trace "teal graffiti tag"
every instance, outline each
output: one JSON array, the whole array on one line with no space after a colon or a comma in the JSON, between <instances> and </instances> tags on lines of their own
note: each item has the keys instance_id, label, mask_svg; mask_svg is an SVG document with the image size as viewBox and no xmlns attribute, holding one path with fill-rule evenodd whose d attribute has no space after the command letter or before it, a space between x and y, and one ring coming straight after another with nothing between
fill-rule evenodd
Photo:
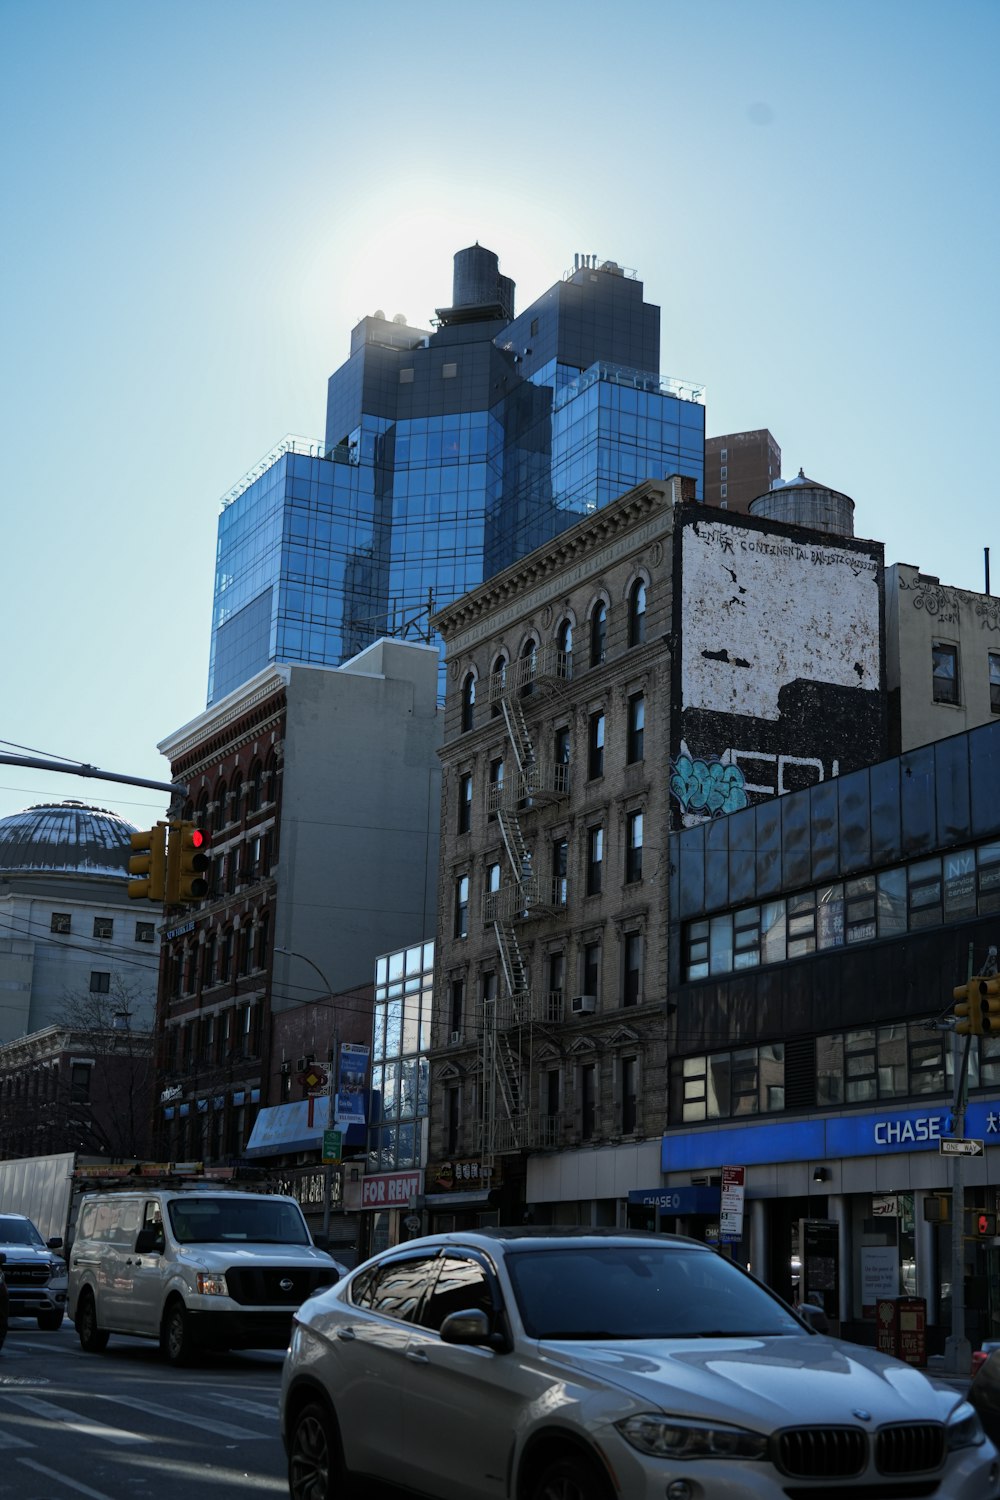
<instances>
[{"instance_id":1,"label":"teal graffiti tag","mask_svg":"<svg viewBox=\"0 0 1000 1500\"><path fill-rule=\"evenodd\" d=\"M744 774L738 766L725 766L719 761L707 762L701 759L693 760L688 755L681 755L674 761L669 790L686 812L699 812L714 816L726 814L742 809L748 805Z\"/></svg>"}]
</instances>

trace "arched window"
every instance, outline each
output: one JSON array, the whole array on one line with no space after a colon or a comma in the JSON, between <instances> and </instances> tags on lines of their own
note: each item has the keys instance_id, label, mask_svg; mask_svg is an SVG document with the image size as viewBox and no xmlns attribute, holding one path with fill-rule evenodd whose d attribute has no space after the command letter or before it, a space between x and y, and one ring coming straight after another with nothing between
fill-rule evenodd
<instances>
[{"instance_id":1,"label":"arched window","mask_svg":"<svg viewBox=\"0 0 1000 1500\"><path fill-rule=\"evenodd\" d=\"M602 600L598 600L593 609L590 621L590 663L592 667L604 663L606 650L607 628L607 612L606 605Z\"/></svg>"},{"instance_id":2,"label":"arched window","mask_svg":"<svg viewBox=\"0 0 1000 1500\"><path fill-rule=\"evenodd\" d=\"M465 677L462 684L461 713L461 732L467 732L474 727L476 688L475 676L473 672L469 672Z\"/></svg>"},{"instance_id":3,"label":"arched window","mask_svg":"<svg viewBox=\"0 0 1000 1500\"><path fill-rule=\"evenodd\" d=\"M262 769L259 759L253 763L247 787L247 812L255 812L260 808L262 784Z\"/></svg>"},{"instance_id":4,"label":"arched window","mask_svg":"<svg viewBox=\"0 0 1000 1500\"><path fill-rule=\"evenodd\" d=\"M243 810L243 785L241 776L238 771L234 776L230 792L231 810L231 820L237 822L241 819Z\"/></svg>"},{"instance_id":5,"label":"arched window","mask_svg":"<svg viewBox=\"0 0 1000 1500\"><path fill-rule=\"evenodd\" d=\"M521 688L521 697L530 695L534 689L534 680L535 660L537 647L534 638L529 638L525 642L521 652L521 659L529 664L524 670L524 676Z\"/></svg>"},{"instance_id":6,"label":"arched window","mask_svg":"<svg viewBox=\"0 0 1000 1500\"><path fill-rule=\"evenodd\" d=\"M634 582L629 592L628 605L628 641L629 647L639 646L645 639L646 589L645 581L640 578Z\"/></svg>"},{"instance_id":7,"label":"arched window","mask_svg":"<svg viewBox=\"0 0 1000 1500\"><path fill-rule=\"evenodd\" d=\"M215 805L213 825L216 831L222 829L225 825L227 809L227 788L225 782L221 782L216 790Z\"/></svg>"},{"instance_id":8,"label":"arched window","mask_svg":"<svg viewBox=\"0 0 1000 1500\"><path fill-rule=\"evenodd\" d=\"M506 678L507 660L506 655L502 653L494 660L491 675L500 678L501 687L505 682ZM498 717L501 711L499 702L495 701L492 705L491 710L491 717Z\"/></svg>"},{"instance_id":9,"label":"arched window","mask_svg":"<svg viewBox=\"0 0 1000 1500\"><path fill-rule=\"evenodd\" d=\"M558 675L568 679L572 676L573 628L571 619L563 619L558 628L556 638L556 646L560 656L557 666Z\"/></svg>"},{"instance_id":10,"label":"arched window","mask_svg":"<svg viewBox=\"0 0 1000 1500\"><path fill-rule=\"evenodd\" d=\"M265 773L265 802L272 803L276 801L277 781L277 763L276 758L273 754L269 757Z\"/></svg>"}]
</instances>

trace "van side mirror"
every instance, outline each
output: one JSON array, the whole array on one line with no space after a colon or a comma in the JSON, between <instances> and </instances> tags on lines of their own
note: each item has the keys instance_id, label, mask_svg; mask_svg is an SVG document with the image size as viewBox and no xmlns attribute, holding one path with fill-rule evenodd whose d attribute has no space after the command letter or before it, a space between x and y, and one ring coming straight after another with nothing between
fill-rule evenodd
<instances>
[{"instance_id":1,"label":"van side mirror","mask_svg":"<svg viewBox=\"0 0 1000 1500\"><path fill-rule=\"evenodd\" d=\"M135 1253L161 1253L164 1248L164 1237L162 1228L142 1228L137 1235L135 1245Z\"/></svg>"},{"instance_id":2,"label":"van side mirror","mask_svg":"<svg viewBox=\"0 0 1000 1500\"><path fill-rule=\"evenodd\" d=\"M62 1248L64 1242L62 1236L53 1236L46 1241L47 1247L52 1250L58 1250Z\"/></svg>"}]
</instances>

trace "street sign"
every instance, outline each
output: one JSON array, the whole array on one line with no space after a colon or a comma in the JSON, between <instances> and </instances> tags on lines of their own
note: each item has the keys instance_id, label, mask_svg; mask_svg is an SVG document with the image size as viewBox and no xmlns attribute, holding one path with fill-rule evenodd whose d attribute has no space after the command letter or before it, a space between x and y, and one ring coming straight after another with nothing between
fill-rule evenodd
<instances>
[{"instance_id":1,"label":"street sign","mask_svg":"<svg viewBox=\"0 0 1000 1500\"><path fill-rule=\"evenodd\" d=\"M322 1156L323 1165L340 1163L342 1156L342 1132L334 1129L323 1130Z\"/></svg>"},{"instance_id":2,"label":"street sign","mask_svg":"<svg viewBox=\"0 0 1000 1500\"><path fill-rule=\"evenodd\" d=\"M984 1155L984 1141L970 1138L950 1138L940 1137L939 1142L939 1154L979 1157Z\"/></svg>"}]
</instances>

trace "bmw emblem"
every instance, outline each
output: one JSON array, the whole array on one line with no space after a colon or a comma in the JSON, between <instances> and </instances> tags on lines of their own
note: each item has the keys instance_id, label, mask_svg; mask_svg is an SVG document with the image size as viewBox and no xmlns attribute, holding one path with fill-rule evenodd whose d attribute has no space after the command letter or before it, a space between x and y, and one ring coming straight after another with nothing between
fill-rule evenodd
<instances>
[{"instance_id":1,"label":"bmw emblem","mask_svg":"<svg viewBox=\"0 0 1000 1500\"><path fill-rule=\"evenodd\" d=\"M281 1280L279 1284L280 1290L284 1292L288 1292L292 1290L294 1286L294 1283L292 1279L286 1277Z\"/></svg>"},{"instance_id":2,"label":"bmw emblem","mask_svg":"<svg viewBox=\"0 0 1000 1500\"><path fill-rule=\"evenodd\" d=\"M867 1410L858 1408L853 1410L852 1414L861 1421L868 1422L872 1420L872 1414Z\"/></svg>"}]
</instances>

